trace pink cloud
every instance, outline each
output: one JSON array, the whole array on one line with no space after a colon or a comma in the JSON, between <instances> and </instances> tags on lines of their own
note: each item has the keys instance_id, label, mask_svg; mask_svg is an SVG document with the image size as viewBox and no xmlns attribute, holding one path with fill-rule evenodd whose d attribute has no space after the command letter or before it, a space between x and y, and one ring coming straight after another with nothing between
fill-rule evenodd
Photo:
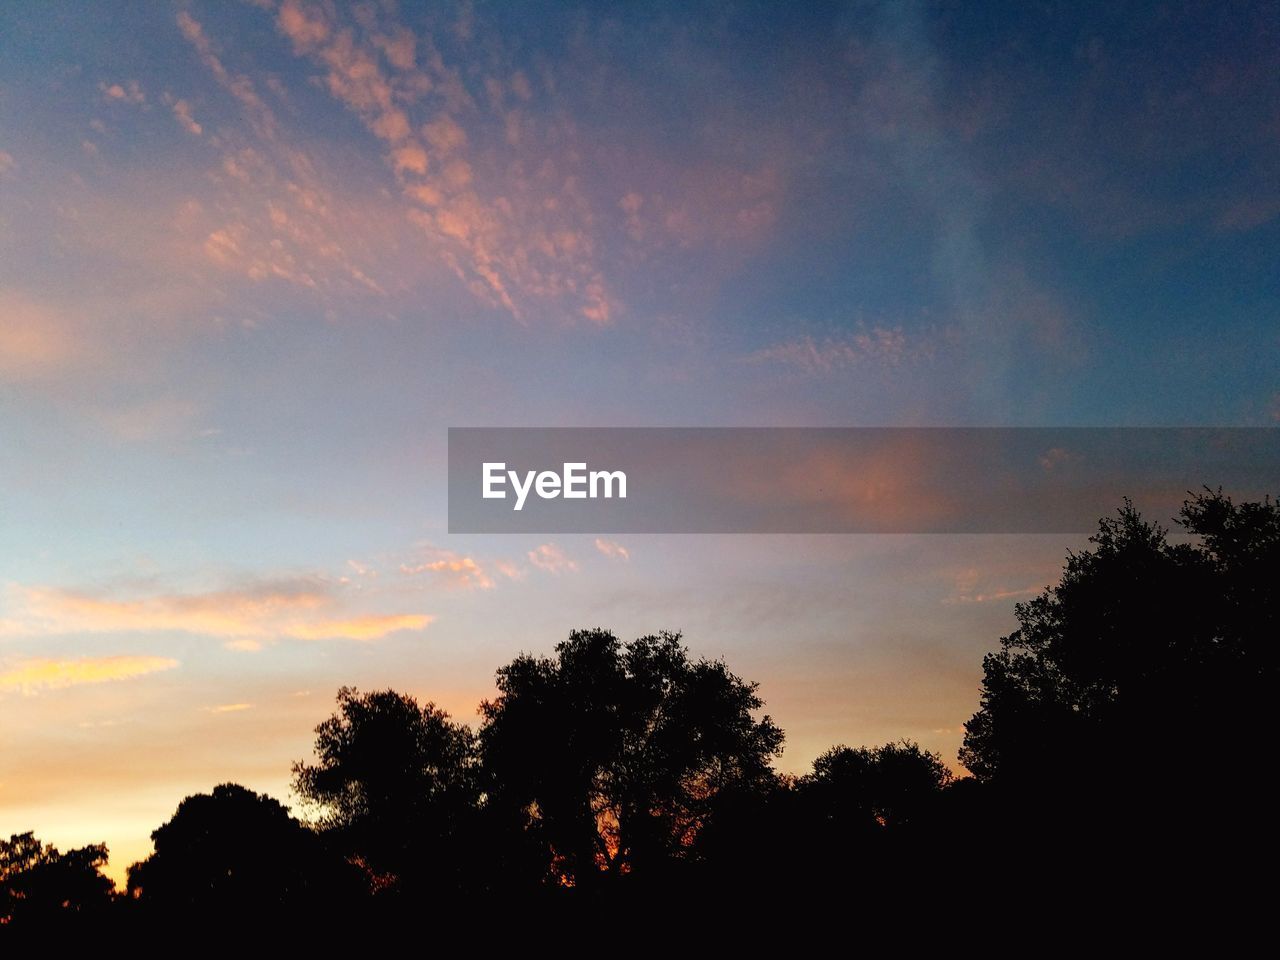
<instances>
[{"instance_id":1,"label":"pink cloud","mask_svg":"<svg viewBox=\"0 0 1280 960\"><path fill-rule=\"evenodd\" d=\"M617 542L601 538L596 538L594 542L595 547L601 554L610 559L617 559L629 561L630 557L630 553L628 549Z\"/></svg>"},{"instance_id":2,"label":"pink cloud","mask_svg":"<svg viewBox=\"0 0 1280 960\"><path fill-rule=\"evenodd\" d=\"M108 84L104 82L99 84L99 89L106 100L133 105L141 105L146 103L146 95L136 80L130 80L124 83L114 83Z\"/></svg>"},{"instance_id":3,"label":"pink cloud","mask_svg":"<svg viewBox=\"0 0 1280 960\"><path fill-rule=\"evenodd\" d=\"M566 555L560 547L554 544L545 544L539 546L527 554L530 563L537 568L551 574L558 575L564 572L577 572L578 564Z\"/></svg>"},{"instance_id":4,"label":"pink cloud","mask_svg":"<svg viewBox=\"0 0 1280 960\"><path fill-rule=\"evenodd\" d=\"M475 559L446 550L432 550L428 559L414 564L402 564L400 568L401 572L408 575L429 575L450 586L463 588L488 590L495 586L493 579Z\"/></svg>"}]
</instances>

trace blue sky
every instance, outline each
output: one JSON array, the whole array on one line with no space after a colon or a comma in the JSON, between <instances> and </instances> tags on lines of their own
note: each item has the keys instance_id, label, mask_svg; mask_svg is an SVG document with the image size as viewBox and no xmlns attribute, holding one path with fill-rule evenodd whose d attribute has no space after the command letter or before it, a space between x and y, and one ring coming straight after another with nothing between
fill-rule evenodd
<instances>
[{"instance_id":1,"label":"blue sky","mask_svg":"<svg viewBox=\"0 0 1280 960\"><path fill-rule=\"evenodd\" d=\"M340 683L406 687L470 720L498 665L521 649L546 650L573 626L605 624L626 635L671 627L755 680L791 739L783 766L800 771L824 746L912 736L952 759L976 697L980 655L1012 626L1012 602L1051 581L1070 543L1062 538L591 538L451 537L445 532L445 428L468 425L1272 425L1280 418L1280 10L1275 3L1189 4L345 4L260 2L6 5L0 16L0 829L34 829L61 843L109 840L118 875L185 793L234 778L287 799L287 776Z\"/></svg>"}]
</instances>

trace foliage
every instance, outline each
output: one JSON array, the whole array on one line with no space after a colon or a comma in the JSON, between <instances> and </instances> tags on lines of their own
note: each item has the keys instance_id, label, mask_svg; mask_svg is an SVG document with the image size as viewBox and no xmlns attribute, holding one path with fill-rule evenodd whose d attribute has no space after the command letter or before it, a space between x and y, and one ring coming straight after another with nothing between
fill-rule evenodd
<instances>
[{"instance_id":1,"label":"foliage","mask_svg":"<svg viewBox=\"0 0 1280 960\"><path fill-rule=\"evenodd\" d=\"M131 897L151 907L214 912L279 909L314 905L355 891L344 864L326 854L318 837L291 816L280 802L236 784L221 784L208 793L189 796L181 802L172 818L153 832L154 854L129 868L128 887Z\"/></svg>"},{"instance_id":2,"label":"foliage","mask_svg":"<svg viewBox=\"0 0 1280 960\"><path fill-rule=\"evenodd\" d=\"M87 913L103 909L111 902L112 883L100 872L109 857L106 845L92 845L61 852L54 845L42 843L30 832L12 835L8 840L0 840L0 923L54 919L60 915Z\"/></svg>"},{"instance_id":3,"label":"foliage","mask_svg":"<svg viewBox=\"0 0 1280 960\"><path fill-rule=\"evenodd\" d=\"M549 876L559 883L590 885L609 875L616 876L686 857L721 791L764 783L772 777L770 760L781 751L783 735L767 715L757 720L752 714L763 706L755 684L738 679L721 661L691 660L678 634L663 633L622 644L613 634L599 630L574 631L550 658L522 655L498 671L499 697L482 704L481 755L488 798L495 815L519 819L540 839Z\"/></svg>"},{"instance_id":4,"label":"foliage","mask_svg":"<svg viewBox=\"0 0 1280 960\"><path fill-rule=\"evenodd\" d=\"M1186 502L1180 523L1199 542L1171 543L1165 530L1144 520L1129 503L1091 538L1093 549L1070 555L1060 583L1015 609L1020 628L1001 640L1001 650L986 656L980 709L967 724L961 760L979 779L1028 781L1118 773L1158 782L1161 768L1177 761L1165 747L1206 760L1236 756L1231 744L1258 729L1277 680L1276 642L1280 595L1280 508L1269 501L1237 505L1220 493L1206 492ZM1170 724L1176 723L1181 736L1169 737Z\"/></svg>"},{"instance_id":5,"label":"foliage","mask_svg":"<svg viewBox=\"0 0 1280 960\"><path fill-rule=\"evenodd\" d=\"M344 686L337 694L338 711L316 728L316 764L294 763L294 791L317 812L316 822L349 854L366 866L375 884L406 882L450 883L446 877L427 878L425 874L459 862L465 855L460 846L471 829L478 800L473 733L430 703L419 705L413 697L388 690L365 693Z\"/></svg>"}]
</instances>

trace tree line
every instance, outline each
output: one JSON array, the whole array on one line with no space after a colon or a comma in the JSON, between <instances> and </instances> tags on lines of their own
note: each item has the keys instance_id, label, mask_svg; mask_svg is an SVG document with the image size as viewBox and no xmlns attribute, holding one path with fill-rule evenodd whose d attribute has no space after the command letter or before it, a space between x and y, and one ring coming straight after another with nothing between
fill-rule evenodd
<instances>
[{"instance_id":1,"label":"tree line","mask_svg":"<svg viewBox=\"0 0 1280 960\"><path fill-rule=\"evenodd\" d=\"M1010 902L1116 906L1134 888L1180 898L1229 897L1242 910L1258 895L1243 879L1276 852L1269 768L1280 628L1280 507L1206 491L1183 504L1178 538L1126 505L1100 525L1087 550L1069 554L1059 583L1014 608L1019 627L984 659L980 706L968 723L959 759L970 775L954 778L940 756L906 740L873 747L834 746L799 777L776 771L784 733L763 710L757 685L734 674L723 661L693 657L678 632L623 641L604 629L576 630L548 656L522 654L497 671L497 693L480 705L477 730L402 692L340 689L334 714L317 726L314 757L294 764L292 784L302 819L276 800L231 783L186 798L152 836L155 852L129 869L127 891L117 895L101 872L108 850L100 845L62 852L25 833L0 842L0 924L92 918L127 924L204 916L413 917L422 911L640 909L683 902L742 910L857 903L866 911L998 891Z\"/></svg>"}]
</instances>

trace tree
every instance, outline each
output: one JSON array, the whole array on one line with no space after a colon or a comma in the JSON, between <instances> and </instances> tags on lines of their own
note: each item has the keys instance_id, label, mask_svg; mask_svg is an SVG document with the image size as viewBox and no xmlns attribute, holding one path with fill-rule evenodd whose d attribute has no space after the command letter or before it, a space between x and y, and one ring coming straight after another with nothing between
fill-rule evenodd
<instances>
[{"instance_id":1,"label":"tree","mask_svg":"<svg viewBox=\"0 0 1280 960\"><path fill-rule=\"evenodd\" d=\"M1280 607L1280 508L1269 501L1236 505L1220 493L1205 493L1184 504L1180 523L1201 542L1169 544L1166 530L1145 521L1129 503L1090 539L1093 549L1069 556L1060 584L1015 607L1020 629L1001 640L1001 650L985 657L981 708L967 724L962 761L981 779L1017 777L1068 764L1085 766L1119 736L1155 739L1174 716L1196 741L1209 741L1235 730L1275 687L1277 611Z\"/></svg>"},{"instance_id":2,"label":"tree","mask_svg":"<svg viewBox=\"0 0 1280 960\"><path fill-rule=\"evenodd\" d=\"M852 748L842 745L831 748L814 761L812 773L800 779L797 785L808 815L829 830L842 835L871 833L905 828L928 814L942 792L952 782L952 776L938 754L923 750L916 743L904 740L874 748Z\"/></svg>"},{"instance_id":3,"label":"tree","mask_svg":"<svg viewBox=\"0 0 1280 960\"><path fill-rule=\"evenodd\" d=\"M730 673L722 661L690 660L679 634L663 633L623 644L611 633L599 629L572 632L550 658L522 655L497 672L498 697L481 705L483 721L479 737L490 814L520 827L541 849L542 870L553 883L592 888L605 878L633 873L656 875L670 865L696 857L696 839L723 793L772 783L771 759L781 751L783 735L768 716L752 717L763 705L756 686Z\"/></svg>"},{"instance_id":4,"label":"tree","mask_svg":"<svg viewBox=\"0 0 1280 960\"><path fill-rule=\"evenodd\" d=\"M478 798L472 731L429 702L420 706L413 697L387 690L363 694L345 686L337 692L338 711L316 728L316 764L294 763L294 791L317 811L316 822L341 848L364 865L377 885L454 887L461 882L460 871L466 869Z\"/></svg>"},{"instance_id":5,"label":"tree","mask_svg":"<svg viewBox=\"0 0 1280 960\"><path fill-rule=\"evenodd\" d=\"M96 914L110 904L113 885L100 871L109 858L106 845L92 845L61 852L54 845L41 843L30 831L0 841L0 924L40 921L48 922L70 915Z\"/></svg>"},{"instance_id":6,"label":"tree","mask_svg":"<svg viewBox=\"0 0 1280 960\"><path fill-rule=\"evenodd\" d=\"M216 786L211 793L185 797L170 820L151 833L155 850L146 860L129 867L128 890L133 899L162 911L223 913L314 909L356 893L353 872L325 851L319 837L296 820L277 800L231 783Z\"/></svg>"},{"instance_id":7,"label":"tree","mask_svg":"<svg viewBox=\"0 0 1280 960\"><path fill-rule=\"evenodd\" d=\"M1125 847L1140 843L1169 857L1190 842L1206 848L1241 830L1240 841L1258 844L1273 820L1262 808L1268 772L1264 763L1277 683L1277 612L1280 606L1280 508L1269 500L1237 505L1219 492L1207 491L1186 501L1179 516L1190 542L1170 542L1167 531L1144 520L1128 503L1091 538L1092 548L1069 556L1060 583L1015 609L1020 628L1001 640L1001 649L985 657L980 710L968 721L961 760L979 779L998 788L1008 816L1070 833Z\"/></svg>"}]
</instances>

